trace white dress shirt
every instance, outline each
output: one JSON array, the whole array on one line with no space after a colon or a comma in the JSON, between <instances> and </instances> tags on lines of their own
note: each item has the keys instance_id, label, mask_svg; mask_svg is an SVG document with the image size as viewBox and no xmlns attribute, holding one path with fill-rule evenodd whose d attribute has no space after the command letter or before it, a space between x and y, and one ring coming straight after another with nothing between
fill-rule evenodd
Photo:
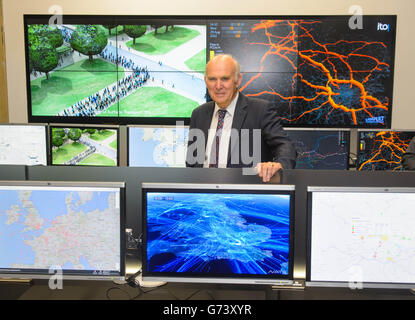
<instances>
[{"instance_id":1,"label":"white dress shirt","mask_svg":"<svg viewBox=\"0 0 415 320\"><path fill-rule=\"evenodd\" d=\"M219 151L218 168L226 168L227 164L229 145L232 126L233 119L237 100L238 100L239 93L238 91L235 97L227 108L225 116L219 145ZM208 138L206 148L204 165L205 169L209 167L211 151L216 132L218 121L218 113L219 107L215 102L215 107L210 127L208 134Z\"/></svg>"}]
</instances>

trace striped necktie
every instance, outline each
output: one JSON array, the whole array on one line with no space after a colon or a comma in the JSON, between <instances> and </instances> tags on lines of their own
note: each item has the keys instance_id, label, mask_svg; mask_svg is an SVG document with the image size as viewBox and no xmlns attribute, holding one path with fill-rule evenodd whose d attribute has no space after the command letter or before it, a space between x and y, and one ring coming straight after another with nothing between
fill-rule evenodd
<instances>
[{"instance_id":1,"label":"striped necktie","mask_svg":"<svg viewBox=\"0 0 415 320\"><path fill-rule=\"evenodd\" d=\"M219 147L222 128L223 128L224 118L226 114L226 110L219 109L218 112L218 120L216 132L212 145L210 157L210 162L209 167L212 168L217 168L218 166L219 152Z\"/></svg>"}]
</instances>

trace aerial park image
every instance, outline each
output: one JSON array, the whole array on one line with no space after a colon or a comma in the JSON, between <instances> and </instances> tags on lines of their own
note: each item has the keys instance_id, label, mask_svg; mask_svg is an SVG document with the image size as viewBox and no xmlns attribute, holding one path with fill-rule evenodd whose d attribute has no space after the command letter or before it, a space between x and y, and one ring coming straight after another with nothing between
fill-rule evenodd
<instances>
[{"instance_id":1,"label":"aerial park image","mask_svg":"<svg viewBox=\"0 0 415 320\"><path fill-rule=\"evenodd\" d=\"M117 132L115 129L99 128L78 128L72 127L68 128L58 127L51 127L50 143L51 149L51 165L70 165L103 166L117 166L118 162L118 145Z\"/></svg>"},{"instance_id":2,"label":"aerial park image","mask_svg":"<svg viewBox=\"0 0 415 320\"><path fill-rule=\"evenodd\" d=\"M200 104L206 101L206 92L203 79L206 60L206 26L196 25L112 25L63 24L51 26L47 24L28 24L27 29L28 72L30 76L30 88L31 116L89 117L190 117L192 110Z\"/></svg>"}]
</instances>

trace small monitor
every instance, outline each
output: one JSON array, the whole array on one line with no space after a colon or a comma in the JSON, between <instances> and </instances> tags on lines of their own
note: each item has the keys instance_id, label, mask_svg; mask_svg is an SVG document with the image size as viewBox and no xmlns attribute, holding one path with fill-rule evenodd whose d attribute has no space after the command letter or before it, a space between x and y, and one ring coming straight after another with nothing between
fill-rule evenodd
<instances>
[{"instance_id":1,"label":"small monitor","mask_svg":"<svg viewBox=\"0 0 415 320\"><path fill-rule=\"evenodd\" d=\"M51 125L49 137L50 141L50 145L49 156L51 165L87 166L118 166L119 160L119 130L118 126L111 127L107 126L59 126Z\"/></svg>"},{"instance_id":2,"label":"small monitor","mask_svg":"<svg viewBox=\"0 0 415 320\"><path fill-rule=\"evenodd\" d=\"M0 125L0 165L26 165L30 166L39 165L47 166L47 150L46 125L36 124L9 124L5 125Z\"/></svg>"},{"instance_id":3,"label":"small monitor","mask_svg":"<svg viewBox=\"0 0 415 320\"><path fill-rule=\"evenodd\" d=\"M293 240L294 186L286 185L170 184L166 183L160 184L142 183L143 198L143 280L151 281L253 284L268 284L279 285L292 283L293 275Z\"/></svg>"},{"instance_id":4,"label":"small monitor","mask_svg":"<svg viewBox=\"0 0 415 320\"><path fill-rule=\"evenodd\" d=\"M286 132L295 145L298 153L296 168L298 169L343 170L347 170L349 166L350 140L350 130L322 129L311 129L313 128L303 129L285 128Z\"/></svg>"},{"instance_id":5,"label":"small monitor","mask_svg":"<svg viewBox=\"0 0 415 320\"><path fill-rule=\"evenodd\" d=\"M415 246L415 238L412 233L415 228L415 218L413 211L415 204L415 188L319 187L308 187L308 235L307 286L348 287L352 289L373 288L415 288L415 262L414 258Z\"/></svg>"},{"instance_id":6,"label":"small monitor","mask_svg":"<svg viewBox=\"0 0 415 320\"><path fill-rule=\"evenodd\" d=\"M128 166L135 167L186 167L185 163L188 137L188 126L132 126L128 127Z\"/></svg>"},{"instance_id":7,"label":"small monitor","mask_svg":"<svg viewBox=\"0 0 415 320\"><path fill-rule=\"evenodd\" d=\"M0 186L0 278L17 278L44 279L49 278L53 275L62 275L63 279L90 280L102 280L123 279L125 275L124 250L125 211L124 206L124 183L114 182L81 182L1 181Z\"/></svg>"},{"instance_id":8,"label":"small monitor","mask_svg":"<svg viewBox=\"0 0 415 320\"><path fill-rule=\"evenodd\" d=\"M402 156L405 152L411 140L415 135L415 131L407 130L364 130L362 129L358 131L358 145L357 170L361 171L366 170L388 170L399 171L403 170L401 162Z\"/></svg>"}]
</instances>

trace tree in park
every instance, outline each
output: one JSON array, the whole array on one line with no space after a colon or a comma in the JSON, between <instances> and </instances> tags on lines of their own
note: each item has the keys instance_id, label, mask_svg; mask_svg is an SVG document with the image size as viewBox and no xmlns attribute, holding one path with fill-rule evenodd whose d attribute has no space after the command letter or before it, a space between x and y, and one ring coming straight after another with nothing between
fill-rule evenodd
<instances>
[{"instance_id":1,"label":"tree in park","mask_svg":"<svg viewBox=\"0 0 415 320\"><path fill-rule=\"evenodd\" d=\"M164 26L164 25L161 24L156 24L158 25L151 25L151 28L152 26L155 30L155 35L157 35L157 30L160 28ZM165 31L167 34L169 26L171 26L172 30L174 27L174 25L168 24L165 25L166 26L166 29Z\"/></svg>"},{"instance_id":2,"label":"tree in park","mask_svg":"<svg viewBox=\"0 0 415 320\"><path fill-rule=\"evenodd\" d=\"M136 38L138 38L145 34L146 30L146 26L144 25L127 25L124 27L124 31L129 37L133 38L133 43L135 46L136 42Z\"/></svg>"},{"instance_id":3,"label":"tree in park","mask_svg":"<svg viewBox=\"0 0 415 320\"><path fill-rule=\"evenodd\" d=\"M60 147L64 142L66 138L66 134L63 128L55 128L53 129L52 130L52 146L55 147Z\"/></svg>"},{"instance_id":4,"label":"tree in park","mask_svg":"<svg viewBox=\"0 0 415 320\"><path fill-rule=\"evenodd\" d=\"M108 28L108 35L111 36L111 29L115 28L119 25L103 25L103 28L104 26L107 30Z\"/></svg>"},{"instance_id":5,"label":"tree in park","mask_svg":"<svg viewBox=\"0 0 415 320\"><path fill-rule=\"evenodd\" d=\"M63 43L63 37L61 32L58 28L47 25L31 25L28 29L29 53L29 66L30 72L33 70L46 73L46 79L49 79L49 72L56 68L59 60L59 56L56 48L60 47Z\"/></svg>"},{"instance_id":6,"label":"tree in park","mask_svg":"<svg viewBox=\"0 0 415 320\"><path fill-rule=\"evenodd\" d=\"M107 45L108 39L103 29L95 25L78 25L73 32L71 38L70 43L72 48L77 51L89 57L89 61L93 61L93 55L100 54Z\"/></svg>"},{"instance_id":7,"label":"tree in park","mask_svg":"<svg viewBox=\"0 0 415 320\"><path fill-rule=\"evenodd\" d=\"M70 128L68 132L68 138L74 141L75 142L79 140L81 138L82 134L82 130L78 128Z\"/></svg>"},{"instance_id":8,"label":"tree in park","mask_svg":"<svg viewBox=\"0 0 415 320\"><path fill-rule=\"evenodd\" d=\"M43 42L38 45L35 49L31 50L30 56L32 63L32 69L40 72L44 72L46 75L46 79L49 80L49 72L56 68L58 64L59 58L57 51L47 42Z\"/></svg>"},{"instance_id":9,"label":"tree in park","mask_svg":"<svg viewBox=\"0 0 415 320\"><path fill-rule=\"evenodd\" d=\"M89 133L90 135L95 133L97 130L98 129L92 128L86 128L88 129L84 129L83 132Z\"/></svg>"}]
</instances>

